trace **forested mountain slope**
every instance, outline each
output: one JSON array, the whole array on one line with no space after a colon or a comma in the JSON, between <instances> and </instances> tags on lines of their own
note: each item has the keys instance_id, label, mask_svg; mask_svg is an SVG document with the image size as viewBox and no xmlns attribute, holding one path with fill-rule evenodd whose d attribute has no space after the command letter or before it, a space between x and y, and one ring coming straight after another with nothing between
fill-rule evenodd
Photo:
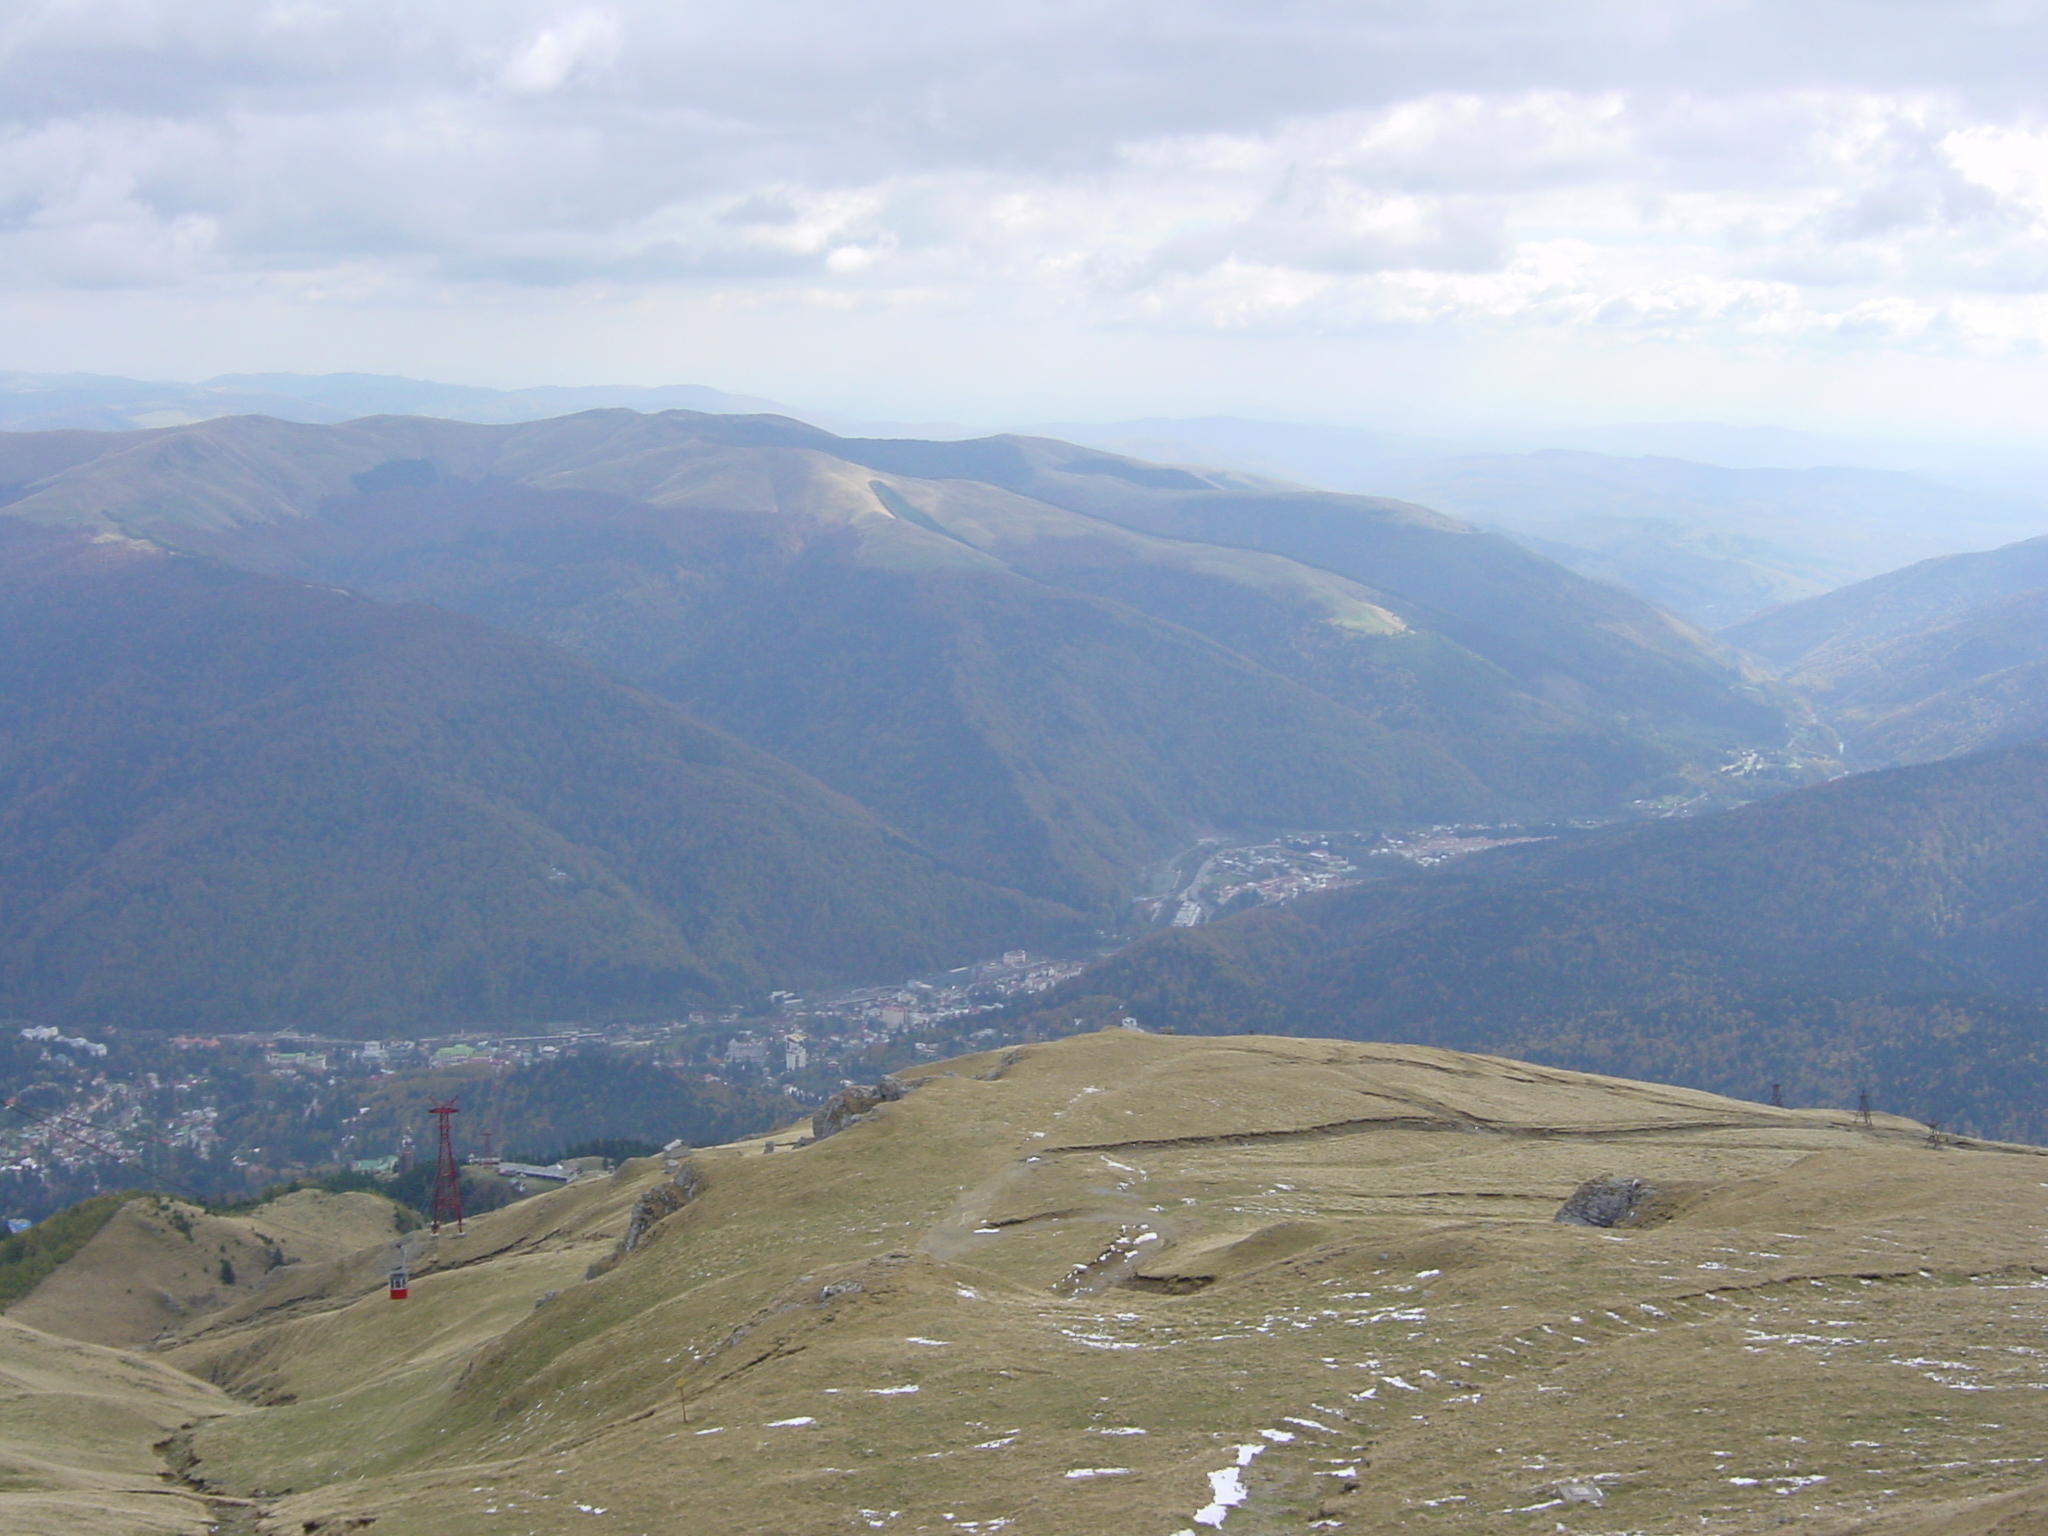
<instances>
[{"instance_id":1,"label":"forested mountain slope","mask_svg":"<svg viewBox=\"0 0 2048 1536\"><path fill-rule=\"evenodd\" d=\"M1039 1014L1047 1028L1127 1009L1149 1026L1224 1033L1245 1030L1412 1040L1760 1096L1777 1080L1795 1102L1850 1104L1867 1088L1882 1106L2002 1134L2048 1135L2048 746L2033 745L1956 761L1848 778L1712 817L1642 824L1508 850L1146 940L1081 976Z\"/></svg>"},{"instance_id":2,"label":"forested mountain slope","mask_svg":"<svg viewBox=\"0 0 2048 1536\"><path fill-rule=\"evenodd\" d=\"M1045 439L1001 438L957 443L849 443L851 456L905 473L982 478L1067 508L1177 540L1264 551L1365 583L1393 599L1412 622L1444 634L1541 695L1573 695L1584 705L1680 735L1708 737L1756 726L1769 709L1744 692L1731 695L1728 663L1694 629L1626 593L1581 577L1502 538L1411 503L1303 490L1128 460Z\"/></svg>"},{"instance_id":3,"label":"forested mountain slope","mask_svg":"<svg viewBox=\"0 0 2048 1536\"><path fill-rule=\"evenodd\" d=\"M2048 538L2038 538L1983 552L1931 560L1760 616L1727 632L1728 639L1770 662L1824 711L1857 759L1874 764L1920 762L2048 735Z\"/></svg>"},{"instance_id":4,"label":"forested mountain slope","mask_svg":"<svg viewBox=\"0 0 2048 1536\"><path fill-rule=\"evenodd\" d=\"M315 1023L373 1031L428 1021L648 1014L764 987L954 965L1008 945L1069 940L1074 914L961 875L803 774L546 644L422 606L397 607L296 580L252 574L143 545L0 522L0 1010L43 1019L164 1027Z\"/></svg>"},{"instance_id":5,"label":"forested mountain slope","mask_svg":"<svg viewBox=\"0 0 2048 1536\"><path fill-rule=\"evenodd\" d=\"M323 428L245 417L153 433L108 434L85 459L75 433L0 440L0 482L13 483L12 517L123 533L241 565L454 609L558 642L816 776L976 876L1103 913L1128 891L1135 868L1209 827L1387 826L1442 819L1577 813L1728 784L1717 770L1739 751L1786 747L1799 711L1679 621L1467 525L1403 504L1295 491L1239 476L1202 476L1034 438L951 443L846 440L781 418L599 412L505 428L387 417Z\"/></svg>"}]
</instances>

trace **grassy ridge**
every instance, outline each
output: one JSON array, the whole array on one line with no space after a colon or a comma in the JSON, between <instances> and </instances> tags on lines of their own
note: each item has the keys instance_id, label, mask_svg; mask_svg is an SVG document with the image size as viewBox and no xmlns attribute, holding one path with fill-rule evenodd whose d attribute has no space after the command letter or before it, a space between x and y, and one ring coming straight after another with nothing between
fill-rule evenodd
<instances>
[{"instance_id":1,"label":"grassy ridge","mask_svg":"<svg viewBox=\"0 0 2048 1536\"><path fill-rule=\"evenodd\" d=\"M24 1297L93 1238L135 1194L131 1192L95 1196L48 1217L20 1233L0 1239L0 1311Z\"/></svg>"},{"instance_id":2,"label":"grassy ridge","mask_svg":"<svg viewBox=\"0 0 2048 1536\"><path fill-rule=\"evenodd\" d=\"M687 1201L658 1162L547 1193L420 1247L405 1307L384 1300L377 1255L298 1280L305 1307L230 1310L166 1358L263 1406L197 1426L189 1450L212 1490L253 1498L271 1525L445 1533L662 1531L749 1536L842 1529L856 1510L899 1530L1010 1527L1055 1536L1239 1526L1256 1531L1437 1529L1472 1536L1528 1528L1531 1502L1564 1514L1559 1482L1603 1489L1594 1529L1694 1531L1705 1508L1728 1530L1851 1519L2036 1484L2047 1412L2040 1359L2010 1346L2039 1332L2039 1157L1927 1145L1911 1124L1790 1110L1441 1052L1283 1039L1177 1040L1113 1031L925 1067L917 1090L835 1137L762 1156L758 1143L695 1152ZM1605 1234L1550 1219L1582 1179L1619 1171L1664 1195L1660 1222ZM1236 1510L1211 1501L1234 1482L1248 1497Z\"/></svg>"}]
</instances>

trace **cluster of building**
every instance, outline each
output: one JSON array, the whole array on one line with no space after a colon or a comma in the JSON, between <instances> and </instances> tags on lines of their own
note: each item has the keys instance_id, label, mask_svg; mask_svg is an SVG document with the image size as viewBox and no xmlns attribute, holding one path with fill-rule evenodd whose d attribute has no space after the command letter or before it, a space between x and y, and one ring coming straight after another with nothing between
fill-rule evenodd
<instances>
[{"instance_id":1,"label":"cluster of building","mask_svg":"<svg viewBox=\"0 0 2048 1536\"><path fill-rule=\"evenodd\" d=\"M82 1037L64 1036L55 1026L30 1026L17 1031L22 1039L44 1045L49 1056L68 1065L76 1059L105 1058L108 1048L105 1044Z\"/></svg>"},{"instance_id":2,"label":"cluster of building","mask_svg":"<svg viewBox=\"0 0 2048 1536\"><path fill-rule=\"evenodd\" d=\"M1547 840L1543 835L1520 835L1509 829L1444 825L1405 835L1385 837L1373 853L1377 856L1392 857L1425 866L1431 866L1491 848Z\"/></svg>"},{"instance_id":3,"label":"cluster of building","mask_svg":"<svg viewBox=\"0 0 2048 1536\"><path fill-rule=\"evenodd\" d=\"M1262 843L1230 845L1216 839L1208 840L1167 867L1162 887L1136 905L1137 925L1189 927L1253 906L1280 903L1308 894L1355 883L1360 875L1353 854L1373 841L1368 835L1340 834L1293 834Z\"/></svg>"},{"instance_id":4,"label":"cluster of building","mask_svg":"<svg viewBox=\"0 0 2048 1536\"><path fill-rule=\"evenodd\" d=\"M1280 844L1234 850L1218 857L1206 895L1217 908L1254 904L1246 898L1255 898L1257 904L1271 904L1356 882L1357 866L1325 847L1292 848Z\"/></svg>"},{"instance_id":5,"label":"cluster of building","mask_svg":"<svg viewBox=\"0 0 2048 1536\"><path fill-rule=\"evenodd\" d=\"M723 1039L715 1054L716 1063L729 1071L795 1078L830 1071L851 1060L887 1051L907 1037L933 1037L913 1041L913 1054L938 1057L950 1048L979 1045L978 1034L993 1039L995 1030L973 1031L975 1019L1051 989L1086 969L1086 961L1053 959L1014 949L997 959L892 985L848 989L812 999L781 991L771 996L771 1013L763 1018L724 1021L741 1026ZM713 1024L705 1015L691 1015L691 1022L701 1027Z\"/></svg>"},{"instance_id":6,"label":"cluster of building","mask_svg":"<svg viewBox=\"0 0 2048 1536\"><path fill-rule=\"evenodd\" d=\"M370 1075L464 1065L510 1067L540 1062L613 1037L614 1031L598 1025L565 1025L549 1033L537 1035L467 1031L412 1040L363 1041L313 1036L291 1031L205 1039L180 1038L177 1043L188 1047L219 1046L224 1040L260 1046L265 1067L285 1079L351 1071Z\"/></svg>"},{"instance_id":7,"label":"cluster of building","mask_svg":"<svg viewBox=\"0 0 2048 1536\"><path fill-rule=\"evenodd\" d=\"M215 1164L222 1176L275 1177L306 1161L305 1136L324 1136L330 1152L363 1173L399 1172L408 1147L389 1155L369 1133L372 1083L396 1074L513 1069L595 1050L626 1050L721 1081L773 1082L798 1099L821 1097L839 1087L841 1072L872 1074L879 1059L949 1054L995 1042L995 1029L976 1026L981 1017L1077 975L1086 963L1010 951L997 959L893 985L846 989L812 997L775 993L763 1007L701 1011L663 1021L558 1024L544 1032L474 1030L403 1040L363 1041L291 1030L164 1037L110 1033L108 1043L37 1025L17 1029L30 1065L15 1114L0 1114L0 1178L72 1189L70 1178L133 1178L133 1170ZM520 1168L521 1179L547 1179L549 1173Z\"/></svg>"},{"instance_id":8,"label":"cluster of building","mask_svg":"<svg viewBox=\"0 0 2048 1536\"><path fill-rule=\"evenodd\" d=\"M105 1071L107 1043L66 1035L48 1025L18 1028L18 1037L36 1048L36 1071L12 1087L16 1090L0 1120L0 1175L35 1178L140 1156L147 1147L169 1147L205 1157L218 1145L217 1108L199 1103L179 1104L197 1086L195 1080L145 1071L128 1078Z\"/></svg>"}]
</instances>

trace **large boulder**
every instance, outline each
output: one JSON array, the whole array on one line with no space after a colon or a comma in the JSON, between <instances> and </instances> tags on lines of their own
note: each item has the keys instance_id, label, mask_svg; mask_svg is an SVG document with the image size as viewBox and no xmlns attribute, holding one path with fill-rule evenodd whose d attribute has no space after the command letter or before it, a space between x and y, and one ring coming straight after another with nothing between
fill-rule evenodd
<instances>
[{"instance_id":1,"label":"large boulder","mask_svg":"<svg viewBox=\"0 0 2048 1536\"><path fill-rule=\"evenodd\" d=\"M1659 1191L1641 1179L1618 1175L1604 1175L1587 1180L1575 1189L1556 1213L1553 1220L1560 1223L1603 1228L1627 1224L1659 1196Z\"/></svg>"},{"instance_id":2,"label":"large boulder","mask_svg":"<svg viewBox=\"0 0 2048 1536\"><path fill-rule=\"evenodd\" d=\"M903 1098L911 1086L891 1075L884 1075L875 1085L849 1085L832 1096L814 1114L812 1122L812 1141L821 1140L864 1118L881 1105Z\"/></svg>"}]
</instances>

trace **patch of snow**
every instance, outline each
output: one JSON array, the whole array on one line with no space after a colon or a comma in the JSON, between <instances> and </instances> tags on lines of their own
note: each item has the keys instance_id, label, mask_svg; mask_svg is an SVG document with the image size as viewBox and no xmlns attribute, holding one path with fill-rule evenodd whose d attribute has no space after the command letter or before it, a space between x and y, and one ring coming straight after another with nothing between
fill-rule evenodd
<instances>
[{"instance_id":1,"label":"patch of snow","mask_svg":"<svg viewBox=\"0 0 2048 1536\"><path fill-rule=\"evenodd\" d=\"M1240 1470L1267 1448L1261 1445L1248 1444L1238 1446L1238 1458L1235 1465L1208 1474L1212 1492L1212 1500L1192 1517L1196 1524L1217 1527L1221 1526L1230 1509L1242 1504L1248 1495Z\"/></svg>"},{"instance_id":2,"label":"patch of snow","mask_svg":"<svg viewBox=\"0 0 2048 1536\"><path fill-rule=\"evenodd\" d=\"M810 1416L799 1416L776 1421L770 1421L763 1427L799 1427L811 1425L816 1423L815 1418Z\"/></svg>"},{"instance_id":3,"label":"patch of snow","mask_svg":"<svg viewBox=\"0 0 2048 1536\"><path fill-rule=\"evenodd\" d=\"M920 1391L920 1387L914 1383L886 1388L874 1389L865 1389L867 1395L899 1395L914 1394Z\"/></svg>"},{"instance_id":4,"label":"patch of snow","mask_svg":"<svg viewBox=\"0 0 2048 1536\"><path fill-rule=\"evenodd\" d=\"M1080 1480L1113 1476L1128 1475L1131 1469L1123 1467L1108 1467L1104 1468L1077 1468L1066 1471L1063 1475L1067 1480Z\"/></svg>"}]
</instances>

